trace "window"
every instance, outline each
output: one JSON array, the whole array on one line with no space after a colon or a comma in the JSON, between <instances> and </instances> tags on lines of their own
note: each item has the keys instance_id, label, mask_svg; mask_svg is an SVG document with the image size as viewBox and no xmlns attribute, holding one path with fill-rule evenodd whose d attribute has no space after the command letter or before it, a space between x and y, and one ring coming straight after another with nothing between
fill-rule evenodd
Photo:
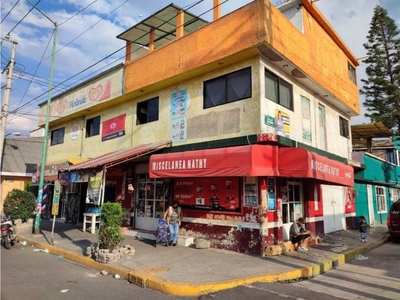
<instances>
[{"instance_id":1,"label":"window","mask_svg":"<svg viewBox=\"0 0 400 300\"><path fill-rule=\"evenodd\" d=\"M340 131L340 135L346 138L348 138L350 137L349 132L349 121L339 116L339 123Z\"/></svg>"},{"instance_id":2,"label":"window","mask_svg":"<svg viewBox=\"0 0 400 300\"><path fill-rule=\"evenodd\" d=\"M384 187L376 187L376 197L378 213L383 213L387 212L386 200L385 189Z\"/></svg>"},{"instance_id":3,"label":"window","mask_svg":"<svg viewBox=\"0 0 400 300\"><path fill-rule=\"evenodd\" d=\"M350 80L355 84L356 84L356 71L354 67L349 63L351 62L348 62L348 75Z\"/></svg>"},{"instance_id":4,"label":"window","mask_svg":"<svg viewBox=\"0 0 400 300\"><path fill-rule=\"evenodd\" d=\"M287 82L286 81L267 70L265 70L265 97L270 100L279 104L289 109L293 110L293 89L292 85Z\"/></svg>"},{"instance_id":5,"label":"window","mask_svg":"<svg viewBox=\"0 0 400 300\"><path fill-rule=\"evenodd\" d=\"M251 67L250 67L204 82L204 108L208 108L252 97L251 71Z\"/></svg>"},{"instance_id":6,"label":"window","mask_svg":"<svg viewBox=\"0 0 400 300\"><path fill-rule=\"evenodd\" d=\"M62 144L64 142L65 128L61 128L51 131L51 141L50 145L52 146L53 145Z\"/></svg>"},{"instance_id":7,"label":"window","mask_svg":"<svg viewBox=\"0 0 400 300\"><path fill-rule=\"evenodd\" d=\"M92 118L87 120L86 125L86 137L89 137L99 135L100 131L100 116L96 116L98 117Z\"/></svg>"},{"instance_id":8,"label":"window","mask_svg":"<svg viewBox=\"0 0 400 300\"><path fill-rule=\"evenodd\" d=\"M394 202L398 201L399 199L399 190L395 188L390 188L390 200Z\"/></svg>"},{"instance_id":9,"label":"window","mask_svg":"<svg viewBox=\"0 0 400 300\"><path fill-rule=\"evenodd\" d=\"M137 104L137 125L143 124L151 122L156 121L159 119L159 97L156 97L151 99L141 102Z\"/></svg>"}]
</instances>

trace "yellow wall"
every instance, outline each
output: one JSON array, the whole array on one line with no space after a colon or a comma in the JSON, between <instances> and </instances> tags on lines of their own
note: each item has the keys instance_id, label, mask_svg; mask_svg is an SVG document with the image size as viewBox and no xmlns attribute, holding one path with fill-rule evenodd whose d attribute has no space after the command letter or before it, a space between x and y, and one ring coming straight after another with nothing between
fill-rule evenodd
<instances>
[{"instance_id":1,"label":"yellow wall","mask_svg":"<svg viewBox=\"0 0 400 300\"><path fill-rule=\"evenodd\" d=\"M64 143L48 147L47 164L64 160L69 157L92 158L110 152L137 145L162 141L167 141L171 139L170 133L171 119L170 111L171 93L179 89L186 89L188 93L188 107L187 112L188 130L187 134L188 142L193 143L214 139L221 139L260 133L261 129L260 124L260 62L257 57L249 59L201 76L184 81L177 85L170 86L155 92L149 93L102 110L96 113L92 113L84 118L76 118L72 120L68 120L56 127L51 128L51 131L60 127L65 127ZM214 107L207 109L203 109L203 81L243 68L252 66L252 98ZM102 132L98 135L86 138L85 133L86 119L95 117L100 115L102 121L126 113L125 128L125 136L102 142L101 138ZM159 121L136 125L136 111L137 103L159 96ZM71 127L77 124L81 127L81 131L77 139L71 140L70 135Z\"/></svg>"},{"instance_id":2,"label":"yellow wall","mask_svg":"<svg viewBox=\"0 0 400 300\"><path fill-rule=\"evenodd\" d=\"M357 86L348 79L347 68L348 60L355 62L355 56L348 57L345 53L330 37L320 24L324 19L320 17L318 21L308 13L304 11L304 34L298 31L284 15L268 0L257 0L215 21L192 33L185 36L130 62L126 65L125 80L125 92L128 93L142 89L150 91L165 86L177 83L189 77L193 77L206 72L217 69L219 60L231 63L259 54L257 50L258 45L264 44L273 48L298 67L299 69L332 93L356 112L360 112ZM313 11L313 15L318 16L318 12ZM309 9L313 9L313 5L309 5ZM348 52L348 48L343 48Z\"/></svg>"}]
</instances>

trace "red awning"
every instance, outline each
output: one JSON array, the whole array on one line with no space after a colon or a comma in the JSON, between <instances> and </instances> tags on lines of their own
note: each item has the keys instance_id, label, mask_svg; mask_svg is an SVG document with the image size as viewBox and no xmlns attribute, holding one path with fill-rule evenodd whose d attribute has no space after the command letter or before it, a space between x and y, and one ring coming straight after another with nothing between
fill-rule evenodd
<instances>
[{"instance_id":1,"label":"red awning","mask_svg":"<svg viewBox=\"0 0 400 300\"><path fill-rule=\"evenodd\" d=\"M354 186L354 171L352 167L341 162L334 160L325 157L309 151L304 148L279 148L279 174L283 177L290 177L294 178L298 177L303 178L313 178L346 186Z\"/></svg>"},{"instance_id":2,"label":"red awning","mask_svg":"<svg viewBox=\"0 0 400 300\"><path fill-rule=\"evenodd\" d=\"M213 149L198 150L175 153L161 154L156 154L151 156L149 170L151 178L195 177L243 176L278 176L277 163L277 146L250 145L242 146Z\"/></svg>"},{"instance_id":3,"label":"red awning","mask_svg":"<svg viewBox=\"0 0 400 300\"><path fill-rule=\"evenodd\" d=\"M108 153L75 165L65 168L65 171L78 170L83 169L87 169L106 166L108 168L125 162L134 159L138 157L143 156L156 151L163 148L170 147L172 143L169 141L167 142L162 142L150 144L146 144L134 147L123 149Z\"/></svg>"}]
</instances>

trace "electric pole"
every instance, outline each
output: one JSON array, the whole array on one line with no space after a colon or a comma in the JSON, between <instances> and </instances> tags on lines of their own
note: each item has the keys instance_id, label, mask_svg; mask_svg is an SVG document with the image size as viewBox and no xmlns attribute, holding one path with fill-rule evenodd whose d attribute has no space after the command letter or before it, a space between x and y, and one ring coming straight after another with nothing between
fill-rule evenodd
<instances>
[{"instance_id":1,"label":"electric pole","mask_svg":"<svg viewBox=\"0 0 400 300\"><path fill-rule=\"evenodd\" d=\"M10 35L6 35L6 37L1 39L12 43L12 49L10 61L7 65L3 72L4 73L7 69L7 82L5 88L2 106L1 107L0 135L0 185L2 185L2 181L1 177L3 161L2 162L3 157L4 145L5 134L7 122L9 101L11 89L13 73L13 70L15 62L16 45L18 44L17 40L10 41ZM2 215L3 207L2 190L0 187L0 215Z\"/></svg>"}]
</instances>

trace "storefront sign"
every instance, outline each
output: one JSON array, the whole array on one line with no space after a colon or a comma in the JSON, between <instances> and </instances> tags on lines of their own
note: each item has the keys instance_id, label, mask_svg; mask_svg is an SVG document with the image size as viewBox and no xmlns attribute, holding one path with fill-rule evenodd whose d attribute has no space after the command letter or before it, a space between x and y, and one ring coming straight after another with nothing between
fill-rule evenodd
<instances>
[{"instance_id":1,"label":"storefront sign","mask_svg":"<svg viewBox=\"0 0 400 300\"><path fill-rule=\"evenodd\" d=\"M279 170L280 176L306 178L313 178L346 186L354 186L354 171L352 167L341 162L311 152L304 148L279 148Z\"/></svg>"},{"instance_id":2,"label":"storefront sign","mask_svg":"<svg viewBox=\"0 0 400 300\"><path fill-rule=\"evenodd\" d=\"M240 208L239 201L239 178L233 178L219 177L217 178L200 178L178 179L174 179L174 190L173 199L179 201L180 205L185 208L208 210L236 211Z\"/></svg>"},{"instance_id":3,"label":"storefront sign","mask_svg":"<svg viewBox=\"0 0 400 300\"><path fill-rule=\"evenodd\" d=\"M121 115L105 121L102 124L102 141L104 141L119 137L125 135L125 124L126 114L122 114L124 115Z\"/></svg>"},{"instance_id":4,"label":"storefront sign","mask_svg":"<svg viewBox=\"0 0 400 300\"><path fill-rule=\"evenodd\" d=\"M88 195L86 203L90 203L96 205L100 205L101 187L103 175L103 171L102 170L98 171L91 170L89 174L88 189L87 191Z\"/></svg>"},{"instance_id":5,"label":"storefront sign","mask_svg":"<svg viewBox=\"0 0 400 300\"><path fill-rule=\"evenodd\" d=\"M71 128L70 136L71 140L75 140L79 137L80 131L80 125L78 124L74 124Z\"/></svg>"},{"instance_id":6,"label":"storefront sign","mask_svg":"<svg viewBox=\"0 0 400 300\"><path fill-rule=\"evenodd\" d=\"M199 150L175 153L161 154L156 154L151 156L149 166L151 178L192 177L196 177L203 176L207 177L214 176L273 176L278 175L277 166L277 147L273 146L255 145L242 146L223 148Z\"/></svg>"}]
</instances>

